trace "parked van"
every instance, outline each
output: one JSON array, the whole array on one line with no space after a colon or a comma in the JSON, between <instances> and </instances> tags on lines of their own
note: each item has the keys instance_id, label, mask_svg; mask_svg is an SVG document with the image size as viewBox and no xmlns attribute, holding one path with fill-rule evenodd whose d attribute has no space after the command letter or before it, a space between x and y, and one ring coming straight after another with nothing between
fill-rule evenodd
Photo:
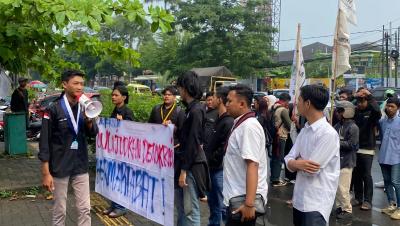
<instances>
[{"instance_id":1,"label":"parked van","mask_svg":"<svg viewBox=\"0 0 400 226\"><path fill-rule=\"evenodd\" d=\"M134 92L135 93L146 93L146 92L150 93L151 91L150 87L149 87L145 85L133 83L131 83L127 85L127 87L129 90Z\"/></svg>"}]
</instances>

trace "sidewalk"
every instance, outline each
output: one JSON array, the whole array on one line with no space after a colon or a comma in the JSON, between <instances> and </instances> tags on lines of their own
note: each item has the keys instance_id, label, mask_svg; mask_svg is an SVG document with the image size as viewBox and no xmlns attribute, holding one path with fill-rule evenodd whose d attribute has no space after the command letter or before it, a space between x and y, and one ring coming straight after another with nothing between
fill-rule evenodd
<instances>
[{"instance_id":1,"label":"sidewalk","mask_svg":"<svg viewBox=\"0 0 400 226\"><path fill-rule=\"evenodd\" d=\"M28 158L23 156L17 157L11 157L7 156L0 159L0 192L5 191L19 191L19 195L16 199L11 197L0 199L0 225L20 226L24 225L34 226L51 225L52 200L46 200L44 196L39 194L36 198L28 198L21 194L22 191L33 187L41 187L41 181L40 160L37 159L38 147L38 142L28 142L28 149L32 151L32 156ZM157 226L160 225L151 221L130 211L125 217L116 219L109 218L101 214L102 210L106 209L109 204L108 200L94 192L94 183L95 176L93 170L90 173L91 185L92 225L114 225ZM75 210L75 203L71 189L69 189L68 197L67 210L66 225L76 225L77 214ZM201 220L204 225L208 222L208 208L206 204L202 204L202 213ZM4 153L4 143L0 142L0 155ZM95 156L91 154L89 162L94 162Z\"/></svg>"}]
</instances>

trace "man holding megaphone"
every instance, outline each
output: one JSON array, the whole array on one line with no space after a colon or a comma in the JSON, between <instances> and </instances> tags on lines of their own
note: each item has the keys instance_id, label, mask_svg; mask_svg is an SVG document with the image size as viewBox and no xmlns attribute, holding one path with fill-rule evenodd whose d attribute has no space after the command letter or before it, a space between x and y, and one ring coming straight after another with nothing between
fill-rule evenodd
<instances>
[{"instance_id":1,"label":"man holding megaphone","mask_svg":"<svg viewBox=\"0 0 400 226\"><path fill-rule=\"evenodd\" d=\"M95 137L98 131L97 125L93 119L101 112L101 104L92 101L83 95L84 79L84 73L74 70L65 70L61 77L64 91L58 99L51 105L47 109L43 117L38 156L42 163L43 186L48 190L53 193L54 200L52 225L65 225L66 209L68 185L70 182L74 192L78 216L78 225L91 226L90 207L90 196L88 166L88 154L86 138L88 136Z\"/></svg>"}]
</instances>

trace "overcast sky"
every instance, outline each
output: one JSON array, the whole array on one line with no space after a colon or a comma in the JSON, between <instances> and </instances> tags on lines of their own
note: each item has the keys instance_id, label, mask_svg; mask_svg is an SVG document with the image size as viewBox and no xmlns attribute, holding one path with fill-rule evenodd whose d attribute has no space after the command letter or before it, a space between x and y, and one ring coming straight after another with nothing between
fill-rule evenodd
<instances>
[{"instance_id":1,"label":"overcast sky","mask_svg":"<svg viewBox=\"0 0 400 226\"><path fill-rule=\"evenodd\" d=\"M312 39L304 39L308 37L331 35L334 33L334 28L337 14L338 0L281 0L281 14L280 51L289 50L293 49L295 45L295 41L286 41L284 40L296 38L297 23L301 23L302 30L301 35L303 39L303 46L318 41L332 46L333 37L318 38ZM358 24L357 26L349 25L350 32L360 32L374 30L382 30L382 25L389 28L389 21L393 21L392 26L397 28L400 24L400 0L356 0L356 5ZM351 34L350 41L353 44L360 43L366 41L375 41L381 39L383 33L378 31L364 34Z\"/></svg>"}]
</instances>

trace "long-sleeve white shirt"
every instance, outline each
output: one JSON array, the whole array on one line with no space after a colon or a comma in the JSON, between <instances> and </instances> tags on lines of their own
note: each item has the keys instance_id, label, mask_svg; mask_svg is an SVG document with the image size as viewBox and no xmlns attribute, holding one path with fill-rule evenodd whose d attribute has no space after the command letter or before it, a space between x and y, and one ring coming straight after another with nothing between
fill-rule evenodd
<instances>
[{"instance_id":1,"label":"long-sleeve white shirt","mask_svg":"<svg viewBox=\"0 0 400 226\"><path fill-rule=\"evenodd\" d=\"M302 159L314 161L320 164L320 169L317 173L311 174L299 170L297 174L293 197L293 207L303 212L319 211L326 221L329 222L329 216L334 202L339 180L340 170L340 142L339 137L336 131L327 121L325 116L310 125L307 123L298 136L295 143L290 152L285 158L286 166L290 160ZM293 170L288 167L291 172Z\"/></svg>"}]
</instances>

